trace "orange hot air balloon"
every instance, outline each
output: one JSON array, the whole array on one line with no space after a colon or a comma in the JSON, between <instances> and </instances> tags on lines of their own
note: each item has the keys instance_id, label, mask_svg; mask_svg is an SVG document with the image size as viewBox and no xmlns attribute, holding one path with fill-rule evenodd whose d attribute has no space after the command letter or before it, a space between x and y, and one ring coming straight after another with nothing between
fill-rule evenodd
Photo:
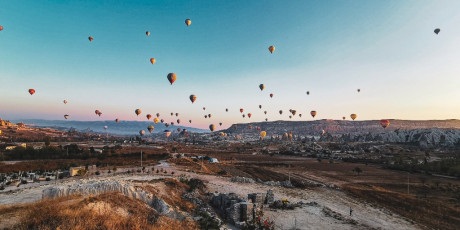
<instances>
[{"instance_id":1,"label":"orange hot air balloon","mask_svg":"<svg viewBox=\"0 0 460 230\"><path fill-rule=\"evenodd\" d=\"M4 30L3 29L3 26L0 25L0 31Z\"/></svg>"},{"instance_id":2,"label":"orange hot air balloon","mask_svg":"<svg viewBox=\"0 0 460 230\"><path fill-rule=\"evenodd\" d=\"M313 118L316 116L317 112L315 111L311 111L310 113Z\"/></svg>"},{"instance_id":3,"label":"orange hot air balloon","mask_svg":"<svg viewBox=\"0 0 460 230\"><path fill-rule=\"evenodd\" d=\"M243 111L243 108L240 108L240 113L243 113L244 109Z\"/></svg>"},{"instance_id":4,"label":"orange hot air balloon","mask_svg":"<svg viewBox=\"0 0 460 230\"><path fill-rule=\"evenodd\" d=\"M187 27L191 25L192 23L193 22L189 19L187 19L186 18L185 23L187 26Z\"/></svg>"},{"instance_id":5,"label":"orange hot air balloon","mask_svg":"<svg viewBox=\"0 0 460 230\"><path fill-rule=\"evenodd\" d=\"M89 36L88 39L91 43L93 40L94 40L92 36Z\"/></svg>"},{"instance_id":6,"label":"orange hot air balloon","mask_svg":"<svg viewBox=\"0 0 460 230\"><path fill-rule=\"evenodd\" d=\"M215 125L213 124L212 123L209 127L209 128L212 133L215 129Z\"/></svg>"},{"instance_id":7,"label":"orange hot air balloon","mask_svg":"<svg viewBox=\"0 0 460 230\"><path fill-rule=\"evenodd\" d=\"M349 116L353 119L351 120L355 120L357 117L357 115L356 114L352 114Z\"/></svg>"},{"instance_id":8,"label":"orange hot air balloon","mask_svg":"<svg viewBox=\"0 0 460 230\"><path fill-rule=\"evenodd\" d=\"M66 119L68 119L69 115L67 114L65 114L64 117Z\"/></svg>"},{"instance_id":9,"label":"orange hot air balloon","mask_svg":"<svg viewBox=\"0 0 460 230\"><path fill-rule=\"evenodd\" d=\"M154 129L154 126L153 125L149 125L147 129L148 129L149 133L152 133Z\"/></svg>"},{"instance_id":10,"label":"orange hot air balloon","mask_svg":"<svg viewBox=\"0 0 460 230\"><path fill-rule=\"evenodd\" d=\"M192 94L192 95L189 96L190 101L193 103L196 101L197 97L197 96Z\"/></svg>"},{"instance_id":11,"label":"orange hot air balloon","mask_svg":"<svg viewBox=\"0 0 460 230\"><path fill-rule=\"evenodd\" d=\"M153 119L153 121L155 124L159 122L160 121L159 118L158 119L157 117Z\"/></svg>"},{"instance_id":12,"label":"orange hot air balloon","mask_svg":"<svg viewBox=\"0 0 460 230\"><path fill-rule=\"evenodd\" d=\"M140 130L139 133L141 136L145 135L145 131L144 130Z\"/></svg>"},{"instance_id":13,"label":"orange hot air balloon","mask_svg":"<svg viewBox=\"0 0 460 230\"><path fill-rule=\"evenodd\" d=\"M119 119L117 117L115 120L116 123L119 123Z\"/></svg>"},{"instance_id":14,"label":"orange hot air balloon","mask_svg":"<svg viewBox=\"0 0 460 230\"><path fill-rule=\"evenodd\" d=\"M380 120L380 125L384 128L388 127L390 123L391 122L387 119L384 119Z\"/></svg>"},{"instance_id":15,"label":"orange hot air balloon","mask_svg":"<svg viewBox=\"0 0 460 230\"><path fill-rule=\"evenodd\" d=\"M265 88L264 84L260 84L259 87L262 92Z\"/></svg>"},{"instance_id":16,"label":"orange hot air balloon","mask_svg":"<svg viewBox=\"0 0 460 230\"><path fill-rule=\"evenodd\" d=\"M34 93L36 92L35 89L29 89L28 91L30 95L36 94Z\"/></svg>"},{"instance_id":17,"label":"orange hot air balloon","mask_svg":"<svg viewBox=\"0 0 460 230\"><path fill-rule=\"evenodd\" d=\"M169 73L167 76L167 78L171 85L176 81L177 77L175 73Z\"/></svg>"},{"instance_id":18,"label":"orange hot air balloon","mask_svg":"<svg viewBox=\"0 0 460 230\"><path fill-rule=\"evenodd\" d=\"M273 93L270 93L270 98L271 98L275 95Z\"/></svg>"},{"instance_id":19,"label":"orange hot air balloon","mask_svg":"<svg viewBox=\"0 0 460 230\"><path fill-rule=\"evenodd\" d=\"M150 120L152 116L151 114L147 114L146 117L149 121Z\"/></svg>"},{"instance_id":20,"label":"orange hot air balloon","mask_svg":"<svg viewBox=\"0 0 460 230\"><path fill-rule=\"evenodd\" d=\"M150 32L148 31L144 32L146 33L146 36L150 36Z\"/></svg>"},{"instance_id":21,"label":"orange hot air balloon","mask_svg":"<svg viewBox=\"0 0 460 230\"><path fill-rule=\"evenodd\" d=\"M250 113L247 114L249 119L250 117L251 119L252 114Z\"/></svg>"},{"instance_id":22,"label":"orange hot air balloon","mask_svg":"<svg viewBox=\"0 0 460 230\"><path fill-rule=\"evenodd\" d=\"M272 45L268 47L269 52L272 53L275 51L275 46Z\"/></svg>"},{"instance_id":23,"label":"orange hot air balloon","mask_svg":"<svg viewBox=\"0 0 460 230\"><path fill-rule=\"evenodd\" d=\"M150 60L151 64L155 64L156 60L155 58L150 58Z\"/></svg>"},{"instance_id":24,"label":"orange hot air balloon","mask_svg":"<svg viewBox=\"0 0 460 230\"><path fill-rule=\"evenodd\" d=\"M161 115L158 113L156 113L156 117L159 117Z\"/></svg>"},{"instance_id":25,"label":"orange hot air balloon","mask_svg":"<svg viewBox=\"0 0 460 230\"><path fill-rule=\"evenodd\" d=\"M142 110L141 112L141 109L137 109L136 108L135 113L137 116L141 114Z\"/></svg>"}]
</instances>

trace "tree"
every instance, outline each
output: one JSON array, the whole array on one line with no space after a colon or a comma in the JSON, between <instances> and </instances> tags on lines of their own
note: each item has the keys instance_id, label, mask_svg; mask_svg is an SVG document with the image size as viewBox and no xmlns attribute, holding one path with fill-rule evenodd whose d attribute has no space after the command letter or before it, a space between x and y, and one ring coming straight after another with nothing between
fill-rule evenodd
<instances>
[{"instance_id":1,"label":"tree","mask_svg":"<svg viewBox=\"0 0 460 230\"><path fill-rule=\"evenodd\" d=\"M352 171L358 174L359 175L362 171L362 169L358 167L355 167Z\"/></svg>"}]
</instances>

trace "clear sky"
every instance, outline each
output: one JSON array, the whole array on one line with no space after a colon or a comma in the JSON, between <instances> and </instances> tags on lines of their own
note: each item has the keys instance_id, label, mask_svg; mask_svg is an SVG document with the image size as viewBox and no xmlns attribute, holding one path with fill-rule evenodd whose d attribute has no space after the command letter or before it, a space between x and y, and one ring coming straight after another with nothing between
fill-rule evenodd
<instances>
[{"instance_id":1,"label":"clear sky","mask_svg":"<svg viewBox=\"0 0 460 230\"><path fill-rule=\"evenodd\" d=\"M168 113L178 112L183 123L191 119L194 127L206 127L210 124L224 123L223 128L235 123L269 120L289 120L288 109L294 109L303 115L290 120L311 120L310 111L317 110L316 119L340 119L353 113L358 114L358 120L381 119L460 119L460 1L432 0L375 1L371 0L294 0L282 1L278 0L126 1L72 1L0 0L0 24L4 29L0 33L0 117L6 119L64 119L63 114L69 114L72 120L146 120L145 115L159 113L167 121L176 121ZM177 73L178 80L171 86L166 77L169 72ZM241 117L240 108L253 114L250 119ZM199 96L193 105L189 99L190 93ZM276 51L271 55L268 50L269 45L275 45ZM188 28L183 21L189 17L193 23ZM138 107L144 112L137 118L134 112ZM26 91L33 87L37 92L32 96ZM97 108L104 114L100 118L94 114ZM152 56L158 61L153 65L148 61ZM432 31L436 28L442 29L438 36ZM212 119L205 119L204 114L212 114ZM265 83L265 90L261 91L258 86ZM146 30L152 33L148 38L145 34ZM91 43L88 36L95 37Z\"/></svg>"}]
</instances>

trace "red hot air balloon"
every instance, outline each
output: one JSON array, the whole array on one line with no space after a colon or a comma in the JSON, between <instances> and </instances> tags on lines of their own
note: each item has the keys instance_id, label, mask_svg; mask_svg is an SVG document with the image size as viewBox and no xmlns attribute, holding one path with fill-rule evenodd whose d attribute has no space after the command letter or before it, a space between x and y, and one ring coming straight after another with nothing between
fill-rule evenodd
<instances>
[{"instance_id":1,"label":"red hot air balloon","mask_svg":"<svg viewBox=\"0 0 460 230\"><path fill-rule=\"evenodd\" d=\"M380 125L384 128L388 127L390 123L390 121L386 119L382 119L381 121L380 119Z\"/></svg>"},{"instance_id":2,"label":"red hot air balloon","mask_svg":"<svg viewBox=\"0 0 460 230\"><path fill-rule=\"evenodd\" d=\"M35 89L29 89L28 91L30 95L36 94L34 93L36 92Z\"/></svg>"},{"instance_id":3,"label":"red hot air balloon","mask_svg":"<svg viewBox=\"0 0 460 230\"><path fill-rule=\"evenodd\" d=\"M243 108L240 108L240 113L243 113L244 109L243 111Z\"/></svg>"},{"instance_id":4,"label":"red hot air balloon","mask_svg":"<svg viewBox=\"0 0 460 230\"><path fill-rule=\"evenodd\" d=\"M249 119L250 117L251 119L252 114L250 113L247 114Z\"/></svg>"},{"instance_id":5,"label":"red hot air balloon","mask_svg":"<svg viewBox=\"0 0 460 230\"><path fill-rule=\"evenodd\" d=\"M314 118L316 116L317 112L313 110L313 111L310 112L311 116Z\"/></svg>"},{"instance_id":6,"label":"red hot air balloon","mask_svg":"<svg viewBox=\"0 0 460 230\"><path fill-rule=\"evenodd\" d=\"M167 76L167 78L171 85L176 81L177 77L175 73L169 73Z\"/></svg>"}]
</instances>

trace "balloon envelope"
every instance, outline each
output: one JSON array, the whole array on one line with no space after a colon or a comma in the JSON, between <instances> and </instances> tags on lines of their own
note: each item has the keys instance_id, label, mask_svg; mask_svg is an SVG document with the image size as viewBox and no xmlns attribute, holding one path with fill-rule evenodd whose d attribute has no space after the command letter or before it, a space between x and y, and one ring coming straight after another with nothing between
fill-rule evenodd
<instances>
[{"instance_id":1,"label":"balloon envelope","mask_svg":"<svg viewBox=\"0 0 460 230\"><path fill-rule=\"evenodd\" d=\"M171 85L176 81L177 77L175 73L169 73L167 76L167 78Z\"/></svg>"},{"instance_id":2,"label":"balloon envelope","mask_svg":"<svg viewBox=\"0 0 460 230\"><path fill-rule=\"evenodd\" d=\"M33 95L35 93L35 89L29 89L28 91L30 95Z\"/></svg>"},{"instance_id":3,"label":"balloon envelope","mask_svg":"<svg viewBox=\"0 0 460 230\"><path fill-rule=\"evenodd\" d=\"M185 22L186 25L189 26L190 26L192 22L191 21L190 19L186 19ZM199 22L199 24L200 24L200 23Z\"/></svg>"},{"instance_id":4,"label":"balloon envelope","mask_svg":"<svg viewBox=\"0 0 460 230\"><path fill-rule=\"evenodd\" d=\"M268 49L270 53L273 53L275 50L275 46L271 45L271 47L270 45Z\"/></svg>"}]
</instances>

